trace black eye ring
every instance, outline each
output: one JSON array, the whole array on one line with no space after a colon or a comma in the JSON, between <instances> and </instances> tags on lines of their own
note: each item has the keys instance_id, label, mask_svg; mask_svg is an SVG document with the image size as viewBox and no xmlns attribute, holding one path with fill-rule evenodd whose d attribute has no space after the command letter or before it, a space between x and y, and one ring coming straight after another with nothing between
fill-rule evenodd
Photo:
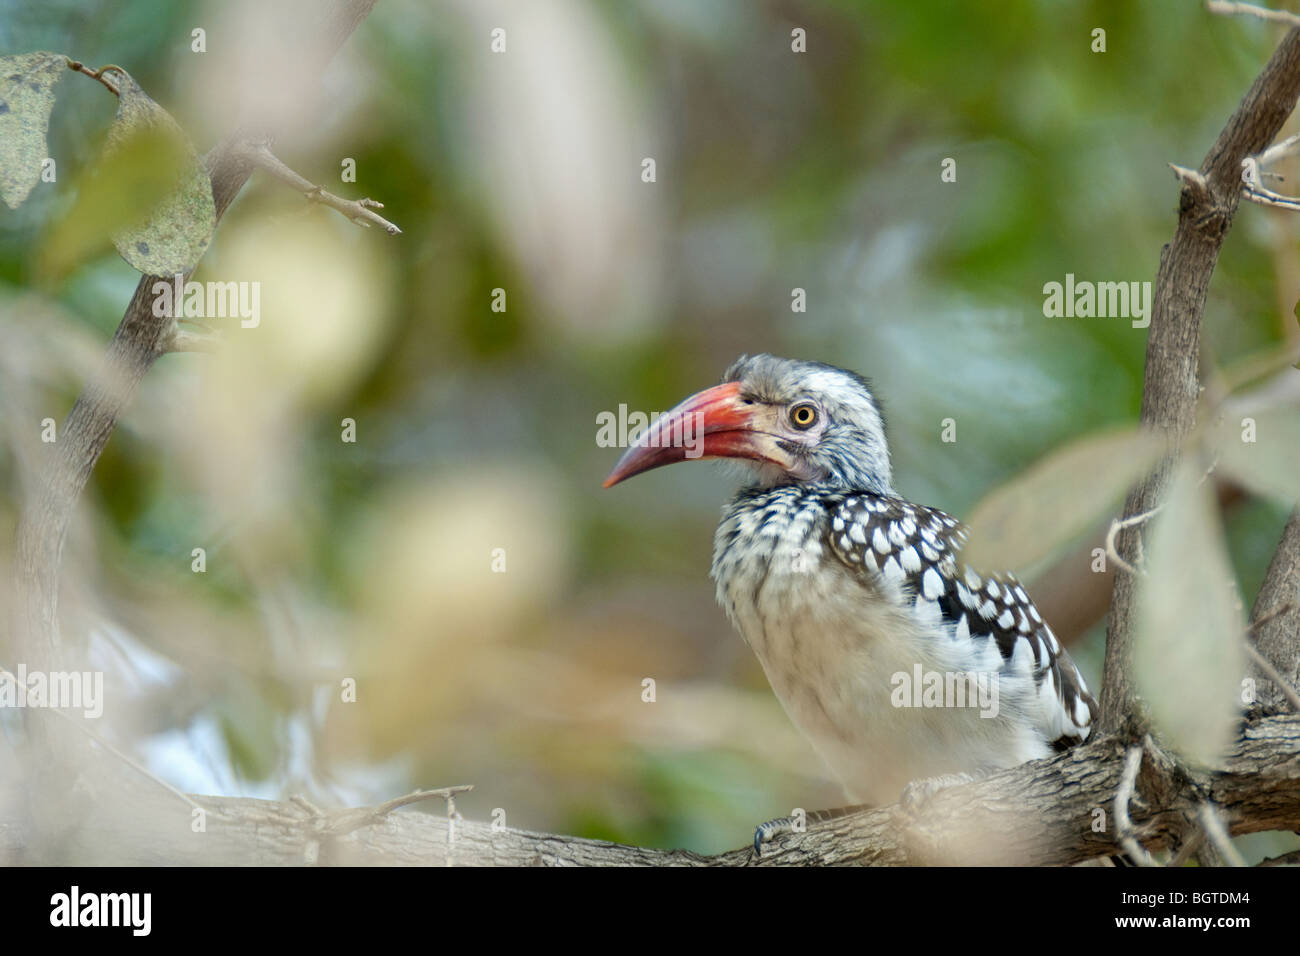
<instances>
[{"instance_id":1,"label":"black eye ring","mask_svg":"<svg viewBox=\"0 0 1300 956\"><path fill-rule=\"evenodd\" d=\"M810 403L802 403L793 407L790 412L790 420L794 427L800 430L806 430L812 427L818 420L817 408Z\"/></svg>"}]
</instances>

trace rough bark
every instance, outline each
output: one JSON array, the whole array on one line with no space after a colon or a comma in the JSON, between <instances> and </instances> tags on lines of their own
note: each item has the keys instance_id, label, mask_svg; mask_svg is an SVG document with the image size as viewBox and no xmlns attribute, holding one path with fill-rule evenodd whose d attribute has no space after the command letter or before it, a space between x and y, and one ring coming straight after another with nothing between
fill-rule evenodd
<instances>
[{"instance_id":1,"label":"rough bark","mask_svg":"<svg viewBox=\"0 0 1300 956\"><path fill-rule=\"evenodd\" d=\"M1300 97L1300 29L1288 32L1227 123L1199 169L1199 175L1183 175L1178 222L1173 241L1162 249L1147 343L1141 421L1166 433L1177 447L1194 425L1200 388L1198 373L1200 329L1210 280L1240 199L1242 160L1265 149L1279 133ZM1102 685L1100 731L1115 732L1135 709L1132 673L1136 582L1131 574L1118 574L1116 579L1108 624L1107 646ZM1167 460L1129 494L1124 511L1125 518L1147 513L1159 505L1166 493L1172 465ZM1136 559L1137 543L1145 528L1140 525L1122 532L1117 539L1119 554L1132 564Z\"/></svg>"},{"instance_id":2,"label":"rough bark","mask_svg":"<svg viewBox=\"0 0 1300 956\"><path fill-rule=\"evenodd\" d=\"M447 816L407 809L380 815L362 808L317 814L295 803L197 795L190 798L205 810L204 832L194 832L194 807L158 785L105 763L94 771L99 796L65 833L55 860L46 848L30 848L22 821L0 815L0 864L73 861L84 864L153 865L366 865L721 866L1070 864L1118 852L1112 805L1128 748L1121 738L1110 738L964 785L944 789L912 805L869 810L822 823L810 823L806 833L780 838L757 860L748 845L712 857L681 850L660 850L456 821L454 841L449 841ZM1221 770L1184 773L1161 751L1149 751L1144 761L1131 811L1137 838L1150 849L1176 846L1191 831L1203 800L1212 802L1230 834L1300 829L1300 716L1260 718L1245 725ZM737 832L737 842L746 842L749 834Z\"/></svg>"}]
</instances>

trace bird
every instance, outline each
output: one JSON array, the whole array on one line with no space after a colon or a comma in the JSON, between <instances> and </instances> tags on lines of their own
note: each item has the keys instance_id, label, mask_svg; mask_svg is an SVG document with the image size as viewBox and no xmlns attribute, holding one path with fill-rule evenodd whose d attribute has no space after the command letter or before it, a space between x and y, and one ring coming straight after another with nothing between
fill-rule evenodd
<instances>
[{"instance_id":1,"label":"bird","mask_svg":"<svg viewBox=\"0 0 1300 956\"><path fill-rule=\"evenodd\" d=\"M939 788L1052 755L1087 740L1099 708L1077 668L1015 575L980 573L962 560L966 528L946 512L909 501L895 490L883 416L870 381L856 373L821 362L744 354L727 369L720 384L697 393L655 419L627 449L603 483L607 488L646 471L685 460L724 459L739 463L745 482L725 506L715 534L711 571L718 601L761 665L784 710L837 777L854 807L892 804L917 785ZM785 817L758 828L754 849L789 826Z\"/></svg>"}]
</instances>

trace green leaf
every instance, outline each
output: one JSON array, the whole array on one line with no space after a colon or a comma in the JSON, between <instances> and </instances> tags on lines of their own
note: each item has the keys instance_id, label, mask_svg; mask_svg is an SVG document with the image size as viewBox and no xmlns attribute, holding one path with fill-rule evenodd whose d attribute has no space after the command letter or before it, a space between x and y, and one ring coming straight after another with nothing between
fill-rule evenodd
<instances>
[{"instance_id":1,"label":"green leaf","mask_svg":"<svg viewBox=\"0 0 1300 956\"><path fill-rule=\"evenodd\" d=\"M1212 431L1211 439L1219 458L1219 469L1253 492L1291 504L1300 499L1300 408L1291 406L1264 409L1226 421Z\"/></svg>"},{"instance_id":2,"label":"green leaf","mask_svg":"<svg viewBox=\"0 0 1300 956\"><path fill-rule=\"evenodd\" d=\"M965 549L965 559L974 567L991 570L1018 570L1054 553L1109 514L1128 488L1154 465L1163 446L1160 440L1149 432L1130 427L1090 435L1048 455L1021 474L993 491L977 506L969 523L969 543Z\"/></svg>"},{"instance_id":3,"label":"green leaf","mask_svg":"<svg viewBox=\"0 0 1300 956\"><path fill-rule=\"evenodd\" d=\"M1138 584L1133 676L1139 693L1145 698L1156 726L1178 752L1202 764L1215 765L1232 742L1240 715L1239 698L1245 666L1243 643L1244 624L1218 518L1212 482L1201 481L1203 470L1194 458L1178 465L1165 509L1151 519L1146 576Z\"/></svg>"},{"instance_id":4,"label":"green leaf","mask_svg":"<svg viewBox=\"0 0 1300 956\"><path fill-rule=\"evenodd\" d=\"M11 209L16 209L28 196L40 178L42 164L49 154L46 140L50 115L55 101L54 88L67 70L68 59L64 55L44 51L0 58L0 196Z\"/></svg>"},{"instance_id":5,"label":"green leaf","mask_svg":"<svg viewBox=\"0 0 1300 956\"><path fill-rule=\"evenodd\" d=\"M127 74L113 69L104 74L119 85L119 105L98 164L80 179L74 204L51 230L41 265L43 273L56 278L112 244L127 262L143 273L167 277L191 270L210 243L216 219L209 178L200 159L176 122L144 93Z\"/></svg>"},{"instance_id":6,"label":"green leaf","mask_svg":"<svg viewBox=\"0 0 1300 956\"><path fill-rule=\"evenodd\" d=\"M125 260L144 274L164 276L187 272L195 266L207 248L215 229L216 217L209 175L196 151L174 119L154 101L124 71L120 72L118 115L109 130L105 161L139 153L144 145L154 165L145 168L145 193L155 186L158 199L142 221L132 221L112 234L114 244Z\"/></svg>"}]
</instances>

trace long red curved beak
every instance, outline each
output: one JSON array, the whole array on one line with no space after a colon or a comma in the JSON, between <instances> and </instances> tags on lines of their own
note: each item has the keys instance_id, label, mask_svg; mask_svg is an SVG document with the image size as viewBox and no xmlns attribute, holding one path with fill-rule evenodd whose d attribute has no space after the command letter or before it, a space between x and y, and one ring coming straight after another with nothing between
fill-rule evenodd
<instances>
[{"instance_id":1,"label":"long red curved beak","mask_svg":"<svg viewBox=\"0 0 1300 956\"><path fill-rule=\"evenodd\" d=\"M719 457L748 458L763 461L770 460L760 451L753 426L755 410L761 406L747 404L740 397L740 385L732 381L695 394L655 421L622 456L602 485L607 488L640 473L679 461Z\"/></svg>"}]
</instances>

